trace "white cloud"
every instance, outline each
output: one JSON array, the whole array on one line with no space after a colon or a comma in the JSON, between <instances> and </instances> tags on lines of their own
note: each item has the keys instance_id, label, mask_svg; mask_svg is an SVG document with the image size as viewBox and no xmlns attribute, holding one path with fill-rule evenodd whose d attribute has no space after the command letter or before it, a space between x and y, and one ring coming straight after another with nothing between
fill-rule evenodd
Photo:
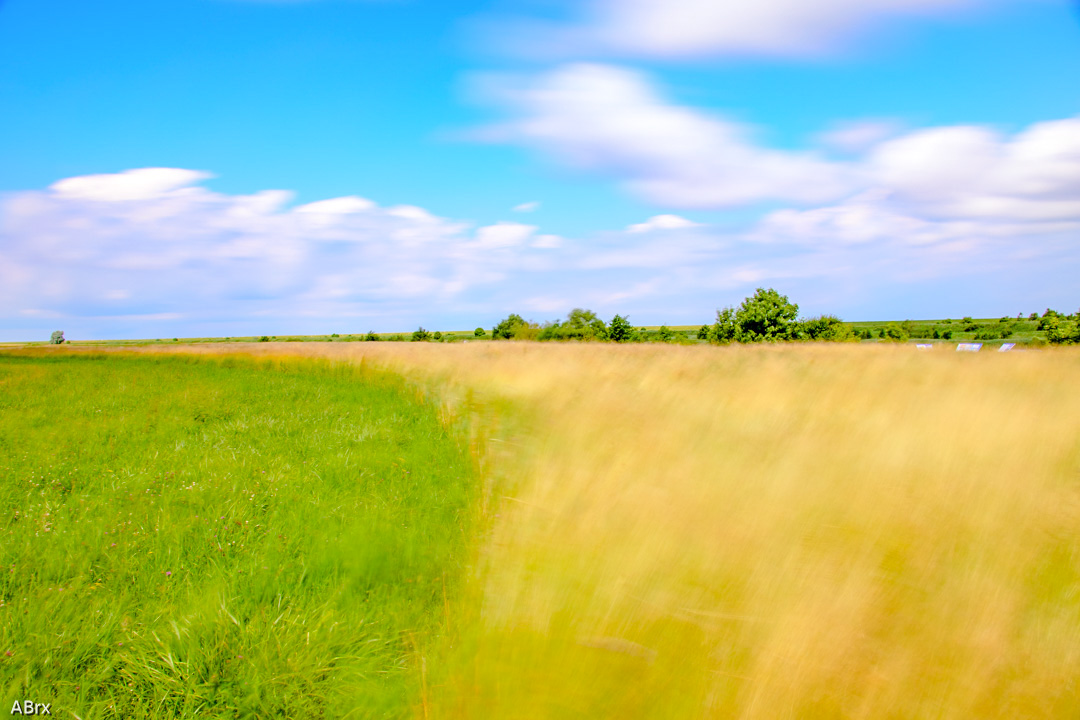
<instances>
[{"instance_id":1,"label":"white cloud","mask_svg":"<svg viewBox=\"0 0 1080 720\"><path fill-rule=\"evenodd\" d=\"M895 192L899 200L935 217L993 218L1024 221L1035 221L1080 219L1080 117L1035 124L1009 139L986 128L961 126L922 130L881 144L870 153L867 168L876 183Z\"/></svg>"},{"instance_id":2,"label":"white cloud","mask_svg":"<svg viewBox=\"0 0 1080 720\"><path fill-rule=\"evenodd\" d=\"M541 203L537 201L528 202L522 203L512 208L513 211L526 213L533 212L540 207Z\"/></svg>"},{"instance_id":3,"label":"white cloud","mask_svg":"<svg viewBox=\"0 0 1080 720\"><path fill-rule=\"evenodd\" d=\"M375 208L376 204L370 200L356 196L348 196L314 202L295 208L294 212L333 215L344 215L367 212Z\"/></svg>"},{"instance_id":4,"label":"white cloud","mask_svg":"<svg viewBox=\"0 0 1080 720\"><path fill-rule=\"evenodd\" d=\"M819 136L818 141L825 147L845 153L860 153L899 133L901 129L900 123L892 120L859 120L841 122Z\"/></svg>"},{"instance_id":5,"label":"white cloud","mask_svg":"<svg viewBox=\"0 0 1080 720\"><path fill-rule=\"evenodd\" d=\"M535 226L503 221L490 226L479 227L476 233L477 244L481 247L488 248L501 248L518 246L523 244L539 229Z\"/></svg>"},{"instance_id":6,"label":"white cloud","mask_svg":"<svg viewBox=\"0 0 1080 720\"><path fill-rule=\"evenodd\" d=\"M557 235L551 234L541 234L536 237L531 244L534 248L553 249L561 247L565 242L563 238Z\"/></svg>"},{"instance_id":7,"label":"white cloud","mask_svg":"<svg viewBox=\"0 0 1080 720\"><path fill-rule=\"evenodd\" d=\"M74 177L55 182L50 189L56 194L66 198L113 202L144 200L182 191L202 180L212 177L209 173L175 168L141 168L114 174L102 174Z\"/></svg>"},{"instance_id":8,"label":"white cloud","mask_svg":"<svg viewBox=\"0 0 1080 720\"><path fill-rule=\"evenodd\" d=\"M643 223L634 224L627 227L627 231L633 233L638 233L649 232L657 230L670 230L694 227L698 227L700 224L688 220L679 216L670 214L665 214L652 217Z\"/></svg>"},{"instance_id":9,"label":"white cloud","mask_svg":"<svg viewBox=\"0 0 1080 720\"><path fill-rule=\"evenodd\" d=\"M806 203L837 199L853 187L849 166L824 160L814 154L772 150L755 144L750 129L726 119L668 103L643 74L621 68L594 64L571 64L537 77L486 76L477 81L478 92L507 111L512 119L473 135L492 141L520 143L572 167L614 175L634 194L656 204L672 207L725 207L765 200L783 200Z\"/></svg>"},{"instance_id":10,"label":"white cloud","mask_svg":"<svg viewBox=\"0 0 1080 720\"><path fill-rule=\"evenodd\" d=\"M1008 0L757 0L750 2L707 0L589 0L567 5L569 18L563 22L522 19L488 22L488 41L508 52L549 58L596 57L690 58L725 56L805 57L831 54L865 33L894 27L904 17L933 17L1000 4Z\"/></svg>"}]
</instances>

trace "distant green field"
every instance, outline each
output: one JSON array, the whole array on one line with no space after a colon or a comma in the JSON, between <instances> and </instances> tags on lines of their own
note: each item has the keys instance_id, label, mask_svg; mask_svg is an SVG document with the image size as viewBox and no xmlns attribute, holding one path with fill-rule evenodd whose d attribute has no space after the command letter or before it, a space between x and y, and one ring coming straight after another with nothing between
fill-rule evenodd
<instances>
[{"instance_id":1,"label":"distant green field","mask_svg":"<svg viewBox=\"0 0 1080 720\"><path fill-rule=\"evenodd\" d=\"M410 717L424 700L424 653L436 652L451 620L449 609L469 558L477 484L473 461L433 407L398 378L350 366L294 360L105 355L0 354L0 699L6 712L17 699L51 703L53 716L84 718L141 717Z\"/></svg>"}]
</instances>

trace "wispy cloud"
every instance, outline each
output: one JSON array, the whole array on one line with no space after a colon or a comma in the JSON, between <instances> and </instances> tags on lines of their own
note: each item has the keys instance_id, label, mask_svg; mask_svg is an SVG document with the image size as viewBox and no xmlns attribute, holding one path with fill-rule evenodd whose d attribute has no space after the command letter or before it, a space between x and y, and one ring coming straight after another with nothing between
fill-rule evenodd
<instances>
[{"instance_id":1,"label":"wispy cloud","mask_svg":"<svg viewBox=\"0 0 1080 720\"><path fill-rule=\"evenodd\" d=\"M809 206L834 203L869 192L885 197L896 211L932 220L994 219L1012 222L1080 221L1080 118L1041 122L1009 136L978 126L939 127L899 133L896 128L879 122L842 125L823 140L856 152L854 157L836 158L817 148L799 152L768 148L754 141L755 130L703 111L670 103L646 74L607 65L572 64L532 77L484 76L477 83L482 95L502 110L508 119L485 128L487 140L521 145L569 167L609 176L636 196L658 207L711 209L778 201Z\"/></svg>"},{"instance_id":2,"label":"wispy cloud","mask_svg":"<svg viewBox=\"0 0 1080 720\"><path fill-rule=\"evenodd\" d=\"M779 0L757 0L753 2L719 2L715 0L587 0L583 2L554 4L564 9L564 19L552 21L520 16L487 19L482 25L489 42L507 53L552 59L617 57L630 58L690 58L736 56L769 57L812 57L833 54L856 39L906 18L928 18L972 11L1006 3L1010 0Z\"/></svg>"},{"instance_id":3,"label":"wispy cloud","mask_svg":"<svg viewBox=\"0 0 1080 720\"><path fill-rule=\"evenodd\" d=\"M796 153L770 149L753 142L753 129L720 117L670 103L646 74L608 65L571 64L537 76L487 75L476 78L473 92L505 113L509 118L473 134L474 138L526 146L543 156L576 168L611 175L634 194L656 204L669 207L725 207L769 199L818 203L842 196L856 185L849 166L825 160L811 152Z\"/></svg>"}]
</instances>

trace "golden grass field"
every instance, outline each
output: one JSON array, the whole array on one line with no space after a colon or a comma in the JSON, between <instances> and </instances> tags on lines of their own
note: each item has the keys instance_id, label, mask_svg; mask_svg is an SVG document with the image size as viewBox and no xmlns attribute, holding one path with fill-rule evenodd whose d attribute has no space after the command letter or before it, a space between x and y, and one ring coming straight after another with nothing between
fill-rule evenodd
<instances>
[{"instance_id":1,"label":"golden grass field","mask_svg":"<svg viewBox=\"0 0 1080 720\"><path fill-rule=\"evenodd\" d=\"M473 417L489 477L488 520L472 596L460 599L460 630L454 650L430 661L420 716L447 718L738 718L1080 718L1080 354L1072 350L969 354L880 346L691 347L477 343L448 345L415 343L271 344L214 347L211 351L315 355L383 365L413 376L445 402L449 413Z\"/></svg>"}]
</instances>

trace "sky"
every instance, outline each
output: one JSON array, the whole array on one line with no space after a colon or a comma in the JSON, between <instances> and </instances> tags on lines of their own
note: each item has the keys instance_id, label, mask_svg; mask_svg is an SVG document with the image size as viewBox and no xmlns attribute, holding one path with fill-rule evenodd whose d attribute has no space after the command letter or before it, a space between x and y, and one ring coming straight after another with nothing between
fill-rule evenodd
<instances>
[{"instance_id":1,"label":"sky","mask_svg":"<svg viewBox=\"0 0 1080 720\"><path fill-rule=\"evenodd\" d=\"M761 287L773 287L799 305L803 317L830 314L849 320L991 317L1080 308L1080 5L1071 0L366 0L0 0L0 341L43 340L59 328L70 340L380 332L488 328L512 312L539 322L559 319L578 306L637 325L703 324Z\"/></svg>"}]
</instances>

